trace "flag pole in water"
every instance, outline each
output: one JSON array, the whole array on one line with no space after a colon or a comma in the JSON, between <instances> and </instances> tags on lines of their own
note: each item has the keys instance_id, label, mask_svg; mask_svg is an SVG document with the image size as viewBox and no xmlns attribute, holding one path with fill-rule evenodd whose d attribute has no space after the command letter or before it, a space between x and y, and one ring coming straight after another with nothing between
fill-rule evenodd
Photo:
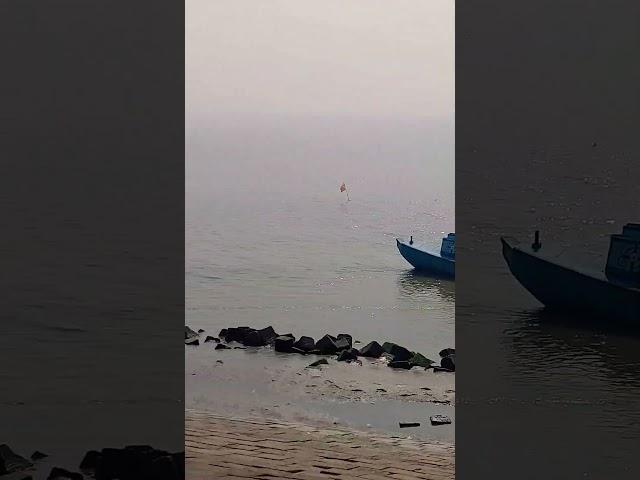
<instances>
[{"instance_id":1,"label":"flag pole in water","mask_svg":"<svg viewBox=\"0 0 640 480\"><path fill-rule=\"evenodd\" d=\"M349 194L346 188L344 181L340 187L340 192L346 192L348 202L349 200L350 202Z\"/></svg>"}]
</instances>

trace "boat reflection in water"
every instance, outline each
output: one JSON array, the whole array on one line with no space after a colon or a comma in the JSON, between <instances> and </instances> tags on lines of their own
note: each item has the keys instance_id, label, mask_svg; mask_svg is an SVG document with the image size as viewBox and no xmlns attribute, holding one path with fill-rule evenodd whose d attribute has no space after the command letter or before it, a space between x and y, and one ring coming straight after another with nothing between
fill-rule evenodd
<instances>
[{"instance_id":1,"label":"boat reflection in water","mask_svg":"<svg viewBox=\"0 0 640 480\"><path fill-rule=\"evenodd\" d=\"M527 430L527 448L535 449L539 442L549 441L549 437L562 440L568 447L549 454L549 460L559 465L574 465L589 458L585 471L596 472L591 478L629 478L628 463L623 459L636 458L640 433L640 336L623 326L605 322L586 324L580 319L546 308L524 311L509 311L503 336L499 336L503 358L499 365L500 373L487 389L486 397L500 399L499 407L505 419L518 418L512 428L516 431ZM597 460L603 451L616 460L607 472L599 472L601 460ZM527 418L522 422L522 410L527 410ZM598 442L588 440L594 438L594 431L598 433ZM515 434L506 430L505 435ZM576 437L585 441L575 442Z\"/></svg>"},{"instance_id":2,"label":"boat reflection in water","mask_svg":"<svg viewBox=\"0 0 640 480\"><path fill-rule=\"evenodd\" d=\"M429 297L436 296L450 302L455 302L455 283L445 278L439 278L432 275L426 275L414 270L410 270L399 275L398 280L400 295L403 297Z\"/></svg>"}]
</instances>

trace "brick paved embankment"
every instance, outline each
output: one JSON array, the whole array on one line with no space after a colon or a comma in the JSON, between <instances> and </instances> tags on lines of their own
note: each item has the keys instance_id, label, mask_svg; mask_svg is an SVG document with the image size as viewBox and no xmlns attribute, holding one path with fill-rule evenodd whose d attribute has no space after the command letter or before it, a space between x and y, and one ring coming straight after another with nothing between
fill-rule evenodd
<instances>
[{"instance_id":1,"label":"brick paved embankment","mask_svg":"<svg viewBox=\"0 0 640 480\"><path fill-rule=\"evenodd\" d=\"M326 429L290 423L242 419L229 419L205 413L188 410L185 414L186 471L188 479L259 479L263 480L280 479L312 480L329 479L377 480L382 479L410 480L419 479L447 480L455 478L454 446L377 434L363 433L339 429Z\"/></svg>"}]
</instances>

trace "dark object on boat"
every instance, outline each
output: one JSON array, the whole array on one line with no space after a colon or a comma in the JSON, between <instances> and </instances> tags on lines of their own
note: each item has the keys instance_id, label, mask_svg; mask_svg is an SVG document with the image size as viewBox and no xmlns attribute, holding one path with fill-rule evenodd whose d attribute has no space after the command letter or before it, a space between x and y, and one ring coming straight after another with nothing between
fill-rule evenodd
<instances>
[{"instance_id":1,"label":"dark object on boat","mask_svg":"<svg viewBox=\"0 0 640 480\"><path fill-rule=\"evenodd\" d=\"M610 246L605 269L605 275L611 281L617 281L636 288L640 288L640 224L629 223L623 227L622 234L615 234L611 236Z\"/></svg>"},{"instance_id":2,"label":"dark object on boat","mask_svg":"<svg viewBox=\"0 0 640 480\"><path fill-rule=\"evenodd\" d=\"M420 423L416 422L399 422L399 427L402 428L415 427L419 427L420 425Z\"/></svg>"},{"instance_id":3,"label":"dark object on boat","mask_svg":"<svg viewBox=\"0 0 640 480\"><path fill-rule=\"evenodd\" d=\"M414 244L412 237L408 243L400 239L396 239L397 247L400 253L416 270L448 278L455 278L455 233L450 233L447 237L443 238L441 248L439 253L429 251L425 248Z\"/></svg>"},{"instance_id":4,"label":"dark object on boat","mask_svg":"<svg viewBox=\"0 0 640 480\"><path fill-rule=\"evenodd\" d=\"M625 322L637 324L640 314L640 224L631 223L624 226L622 234L612 234L606 266L604 272L571 266L563 262L555 255L545 254L544 250L522 247L517 240L507 237L501 237L503 255L513 276L538 300L549 309L573 312L582 312L589 316L604 317L611 321Z\"/></svg>"},{"instance_id":5,"label":"dark object on boat","mask_svg":"<svg viewBox=\"0 0 640 480\"><path fill-rule=\"evenodd\" d=\"M531 247L532 247L532 250L537 252L541 247L542 245L539 240L539 232L537 229L535 232L534 238L534 242Z\"/></svg>"},{"instance_id":6,"label":"dark object on boat","mask_svg":"<svg viewBox=\"0 0 640 480\"><path fill-rule=\"evenodd\" d=\"M444 415L432 415L434 416L430 416L430 419L431 425L438 425L451 424L451 419L448 417Z\"/></svg>"}]
</instances>

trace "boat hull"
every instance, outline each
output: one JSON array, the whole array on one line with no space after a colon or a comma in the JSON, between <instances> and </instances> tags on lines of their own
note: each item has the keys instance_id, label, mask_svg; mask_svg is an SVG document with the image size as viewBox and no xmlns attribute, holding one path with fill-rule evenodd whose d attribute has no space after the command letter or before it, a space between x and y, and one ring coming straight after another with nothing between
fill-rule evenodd
<instances>
[{"instance_id":1,"label":"boat hull","mask_svg":"<svg viewBox=\"0 0 640 480\"><path fill-rule=\"evenodd\" d=\"M511 239L501 238L503 255L511 272L521 285L541 303L551 309L584 314L591 317L605 318L610 321L639 324L640 316L640 290L613 283L604 278L577 271L544 258L529 248L522 248Z\"/></svg>"},{"instance_id":2,"label":"boat hull","mask_svg":"<svg viewBox=\"0 0 640 480\"><path fill-rule=\"evenodd\" d=\"M401 241L396 239L398 249L403 258L408 262L418 271L448 278L455 278L455 261L447 259L437 255L426 252Z\"/></svg>"}]
</instances>

